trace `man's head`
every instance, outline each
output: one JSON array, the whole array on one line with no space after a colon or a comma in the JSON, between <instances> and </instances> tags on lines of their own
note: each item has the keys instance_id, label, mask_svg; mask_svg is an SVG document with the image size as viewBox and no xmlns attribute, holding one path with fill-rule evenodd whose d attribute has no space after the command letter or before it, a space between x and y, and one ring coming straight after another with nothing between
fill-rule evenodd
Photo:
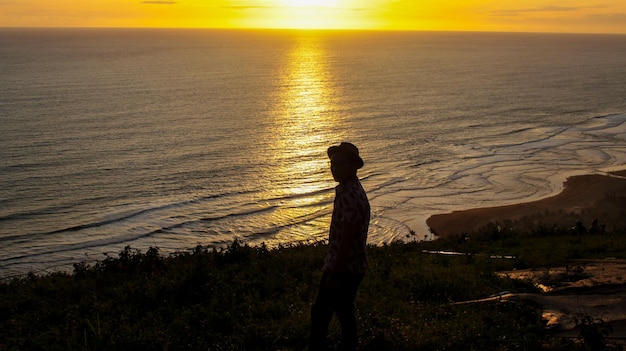
<instances>
[{"instance_id":1,"label":"man's head","mask_svg":"<svg viewBox=\"0 0 626 351\"><path fill-rule=\"evenodd\" d=\"M358 148L354 145L343 141L340 145L328 147L327 153L331 163L331 171L334 179L338 182L345 182L345 181L357 178L356 174L357 170L363 167L364 163L359 154Z\"/></svg>"}]
</instances>

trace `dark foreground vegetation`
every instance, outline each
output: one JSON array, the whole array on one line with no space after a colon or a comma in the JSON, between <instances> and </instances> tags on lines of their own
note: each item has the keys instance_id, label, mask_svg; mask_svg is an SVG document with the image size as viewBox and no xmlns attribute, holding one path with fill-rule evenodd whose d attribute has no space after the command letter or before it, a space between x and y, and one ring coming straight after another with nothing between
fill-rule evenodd
<instances>
[{"instance_id":1,"label":"dark foreground vegetation","mask_svg":"<svg viewBox=\"0 0 626 351\"><path fill-rule=\"evenodd\" d=\"M251 247L235 242L223 251L198 247L192 251L163 256L155 247L144 253L127 247L117 258L110 258L93 265L77 264L72 274L33 275L0 283L0 350L303 350L307 342L310 306L315 296L325 244L317 244L275 248ZM491 226L467 239L455 238L422 243L394 244L369 249L371 267L356 298L361 350L589 350L606 347L603 342L604 330L592 320L584 319L588 327L579 339L562 339L547 331L538 306L525 302L495 302L455 305L454 302L483 298L503 292L533 292L533 284L498 277L494 272L519 268L563 265L567 260L583 258L626 258L625 230L617 230L597 236L573 235L565 230L538 228L528 233L505 232L496 226ZM333 321L329 343L332 349L340 349L339 326ZM424 252L440 250L464 252L472 255L444 255ZM492 258L491 255L510 255L516 258Z\"/></svg>"}]
</instances>

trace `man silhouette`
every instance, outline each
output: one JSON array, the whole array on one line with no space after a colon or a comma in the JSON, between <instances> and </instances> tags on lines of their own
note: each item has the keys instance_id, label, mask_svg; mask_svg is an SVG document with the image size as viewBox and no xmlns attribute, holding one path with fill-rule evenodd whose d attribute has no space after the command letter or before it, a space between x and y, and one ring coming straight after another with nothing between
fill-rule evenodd
<instances>
[{"instance_id":1,"label":"man silhouette","mask_svg":"<svg viewBox=\"0 0 626 351\"><path fill-rule=\"evenodd\" d=\"M344 142L339 145L329 147L327 151L334 180L338 182L329 233L329 243L322 269L322 275L317 296L311 311L310 351L325 349L329 324L335 312L341 325L343 346L343 350L356 350L357 342L357 329L354 311L354 302L357 290L367 268L366 243L370 217L370 206L365 192L356 173L364 164L355 145Z\"/></svg>"}]
</instances>

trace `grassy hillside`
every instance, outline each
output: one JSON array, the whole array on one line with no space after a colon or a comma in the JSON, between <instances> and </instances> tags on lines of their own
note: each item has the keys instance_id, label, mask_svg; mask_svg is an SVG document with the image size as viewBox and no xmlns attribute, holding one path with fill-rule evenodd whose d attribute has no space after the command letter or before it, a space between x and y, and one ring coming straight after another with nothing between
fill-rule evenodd
<instances>
[{"instance_id":1,"label":"grassy hillside","mask_svg":"<svg viewBox=\"0 0 626 351\"><path fill-rule=\"evenodd\" d=\"M307 343L310 306L315 296L325 245L319 244L276 248L250 247L235 242L225 250L211 250L201 247L171 255L161 255L156 247L143 254L129 247L114 258L109 258L94 265L77 264L72 274L33 275L0 283L0 350L303 350ZM564 265L567 260L583 258L626 258L626 231L618 230L598 236L576 236L565 231L539 227L521 234L494 224L466 238L454 238L421 243L395 244L369 248L370 269L356 297L361 349L368 350L586 350L589 345L554 337L546 331L538 306L520 302L455 305L451 302L483 298L506 291L515 292L535 292L532 284L499 277L493 272L518 268ZM333 349L339 349L339 326L333 321L330 338ZM439 250L463 252L470 255L446 255L426 253ZM511 259L490 257L493 255L515 256Z\"/></svg>"}]
</instances>

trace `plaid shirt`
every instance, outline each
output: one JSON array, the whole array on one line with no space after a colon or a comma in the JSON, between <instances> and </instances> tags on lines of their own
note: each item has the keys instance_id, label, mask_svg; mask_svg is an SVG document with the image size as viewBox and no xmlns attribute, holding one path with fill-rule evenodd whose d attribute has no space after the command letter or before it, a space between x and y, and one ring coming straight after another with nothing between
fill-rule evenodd
<instances>
[{"instance_id":1,"label":"plaid shirt","mask_svg":"<svg viewBox=\"0 0 626 351\"><path fill-rule=\"evenodd\" d=\"M342 235L345 224L352 224L356 225L358 229L354 240L351 245L345 271L336 273L364 274L367 268L366 244L370 218L370 206L365 192L361 184L358 180L354 180L338 185L335 189L336 193L330 228L328 250L324 260L323 271L331 271L338 254Z\"/></svg>"}]
</instances>

